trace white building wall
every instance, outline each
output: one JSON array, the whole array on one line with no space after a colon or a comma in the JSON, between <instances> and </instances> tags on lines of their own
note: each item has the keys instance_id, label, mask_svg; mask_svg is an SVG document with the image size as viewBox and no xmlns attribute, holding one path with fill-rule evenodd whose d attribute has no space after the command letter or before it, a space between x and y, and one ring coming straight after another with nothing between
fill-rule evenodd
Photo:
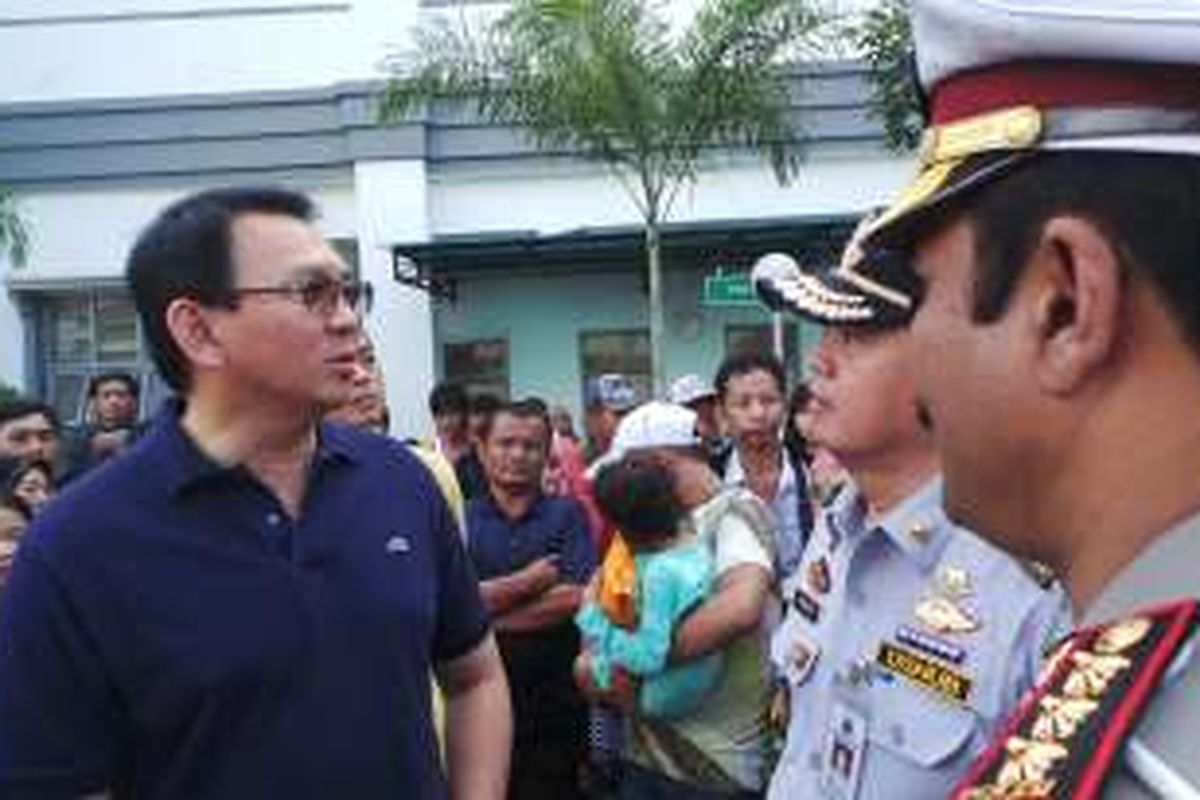
<instances>
[{"instance_id":1,"label":"white building wall","mask_svg":"<svg viewBox=\"0 0 1200 800\"><path fill-rule=\"evenodd\" d=\"M535 231L548 234L577 228L640 224L641 218L629 196L601 165L577 165L556 168L496 167L430 177L431 230L438 235L493 231ZM684 186L669 221L686 222L813 215L828 216L854 214L885 202L911 171L910 161L862 146L853 148L827 148L811 154L792 183L781 187L764 164L749 162L728 168L704 170L696 183Z\"/></svg>"},{"instance_id":2,"label":"white building wall","mask_svg":"<svg viewBox=\"0 0 1200 800\"><path fill-rule=\"evenodd\" d=\"M0 0L0 62L13 68L0 69L0 102L182 95L296 89L378 77L378 64L390 45L404 42L418 0L107 0Z\"/></svg>"},{"instance_id":3,"label":"white building wall","mask_svg":"<svg viewBox=\"0 0 1200 800\"><path fill-rule=\"evenodd\" d=\"M403 241L421 241L429 236L429 218L424 161L393 161L359 162L355 167L355 182L357 198L359 251L363 277L373 282L376 292L375 310L367 318L368 331L374 340L385 375L392 431L410 433L429 430L430 421L426 406L427 392L434 382L433 329L429 297L426 293L397 283L392 278L391 244Z\"/></svg>"}]
</instances>

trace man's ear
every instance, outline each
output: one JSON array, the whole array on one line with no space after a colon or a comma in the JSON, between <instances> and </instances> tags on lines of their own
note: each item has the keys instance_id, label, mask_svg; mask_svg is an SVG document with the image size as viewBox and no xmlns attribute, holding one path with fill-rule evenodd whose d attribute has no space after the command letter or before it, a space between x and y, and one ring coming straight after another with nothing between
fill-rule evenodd
<instances>
[{"instance_id":1,"label":"man's ear","mask_svg":"<svg viewBox=\"0 0 1200 800\"><path fill-rule=\"evenodd\" d=\"M1038 342L1037 378L1042 388L1053 394L1065 395L1076 391L1094 371L1112 356L1120 328L1123 287L1121 259L1112 242L1090 221L1077 217L1054 217L1045 223L1030 265L1030 290L1033 294L1033 322Z\"/></svg>"},{"instance_id":2,"label":"man's ear","mask_svg":"<svg viewBox=\"0 0 1200 800\"><path fill-rule=\"evenodd\" d=\"M174 341L190 363L197 367L206 368L218 368L226 362L225 348L213 326L211 316L196 300L180 297L171 301L165 312L165 317L167 328Z\"/></svg>"}]
</instances>

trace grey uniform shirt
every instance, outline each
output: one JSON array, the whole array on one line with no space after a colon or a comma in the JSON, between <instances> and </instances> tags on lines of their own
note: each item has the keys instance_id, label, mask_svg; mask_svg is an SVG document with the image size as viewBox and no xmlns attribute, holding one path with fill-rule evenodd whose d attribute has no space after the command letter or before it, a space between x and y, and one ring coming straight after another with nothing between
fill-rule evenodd
<instances>
[{"instance_id":1,"label":"grey uniform shirt","mask_svg":"<svg viewBox=\"0 0 1200 800\"><path fill-rule=\"evenodd\" d=\"M1200 664L1195 652L1198 638L1194 635L1191 642L1185 645L1160 684L1132 736L1123 760L1105 787L1104 798L1170 798L1174 800L1200 799ZM1089 627L1132 615L1140 609L1184 598L1200 596L1200 513L1180 522L1149 545L1109 583L1081 618L1081 626Z\"/></svg>"},{"instance_id":2,"label":"grey uniform shirt","mask_svg":"<svg viewBox=\"0 0 1200 800\"><path fill-rule=\"evenodd\" d=\"M783 588L790 607L772 642L772 660L790 686L790 721L785 748L770 785L769 798L901 799L945 797L1023 693L1034 681L1045 647L1069 630L1069 611L1062 591L1040 587L1016 561L971 533L948 522L941 508L941 481L932 480L880 520L868 520L861 494L851 484L819 518L798 570Z\"/></svg>"}]
</instances>

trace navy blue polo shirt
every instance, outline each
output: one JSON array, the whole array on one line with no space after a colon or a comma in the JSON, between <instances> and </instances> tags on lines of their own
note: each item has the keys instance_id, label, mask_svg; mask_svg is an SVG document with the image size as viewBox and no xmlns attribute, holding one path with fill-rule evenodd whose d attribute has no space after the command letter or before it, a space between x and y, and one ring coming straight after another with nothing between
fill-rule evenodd
<instances>
[{"instance_id":1,"label":"navy blue polo shirt","mask_svg":"<svg viewBox=\"0 0 1200 800\"><path fill-rule=\"evenodd\" d=\"M508 677L513 710L515 747L527 753L531 743L550 742L559 746L577 740L581 745L587 708L572 679L572 664L579 648L579 633L569 617L556 624L536 631L518 633L498 631L497 639ZM559 555L558 565L562 581L581 585L589 580L597 561L585 510L573 498L542 496L518 519L507 518L488 493L467 503L467 524L471 557L482 580L509 575L544 555Z\"/></svg>"},{"instance_id":2,"label":"navy blue polo shirt","mask_svg":"<svg viewBox=\"0 0 1200 800\"><path fill-rule=\"evenodd\" d=\"M0 797L71 797L108 788L118 797L157 798L442 798L446 794L430 712L430 664L464 655L480 643L489 629L475 578L448 508L427 469L399 443L339 426L322 426L300 517L292 521L270 492L244 468L222 468L204 456L180 427L175 407L130 452L73 485L49 506L24 541L0 607Z\"/></svg>"},{"instance_id":3,"label":"navy blue polo shirt","mask_svg":"<svg viewBox=\"0 0 1200 800\"><path fill-rule=\"evenodd\" d=\"M509 519L501 510L488 492L468 502L466 510L470 555L480 579L486 580L510 574L545 556L559 555L558 567L563 581L578 584L586 584L596 566L596 553L585 511L577 500L567 497L541 495L519 519Z\"/></svg>"}]
</instances>

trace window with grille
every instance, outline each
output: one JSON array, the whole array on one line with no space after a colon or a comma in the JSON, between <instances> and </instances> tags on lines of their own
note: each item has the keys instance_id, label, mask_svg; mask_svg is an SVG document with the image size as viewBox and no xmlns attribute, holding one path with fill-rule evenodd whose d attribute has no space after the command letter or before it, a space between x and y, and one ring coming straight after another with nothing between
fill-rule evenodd
<instances>
[{"instance_id":1,"label":"window with grille","mask_svg":"<svg viewBox=\"0 0 1200 800\"><path fill-rule=\"evenodd\" d=\"M86 391L88 380L99 372L125 371L135 376L142 387L141 410L143 417L157 408L170 391L156 374L147 349L140 338L140 328L132 301L126 291L114 288L93 288L40 294L31 298L39 328L37 335L40 396L53 405L66 423L86 422L87 406Z\"/></svg>"}]
</instances>

